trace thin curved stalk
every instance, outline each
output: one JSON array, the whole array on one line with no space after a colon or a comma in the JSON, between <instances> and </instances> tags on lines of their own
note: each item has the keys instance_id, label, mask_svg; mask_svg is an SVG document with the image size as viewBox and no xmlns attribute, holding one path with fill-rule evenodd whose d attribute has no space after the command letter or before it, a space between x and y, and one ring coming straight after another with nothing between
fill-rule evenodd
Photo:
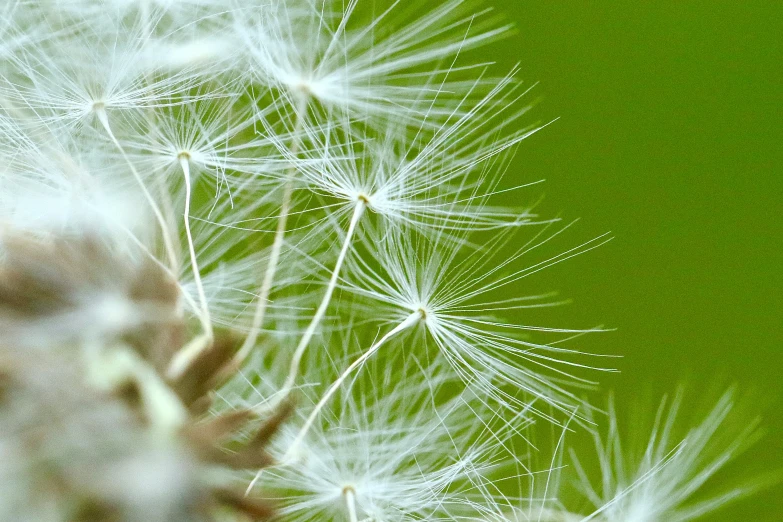
<instances>
[{"instance_id":1,"label":"thin curved stalk","mask_svg":"<svg viewBox=\"0 0 783 522\"><path fill-rule=\"evenodd\" d=\"M184 214L183 216L192 270L201 308L200 319L204 333L210 340L214 337L209 309L198 264L190 226L190 209L192 193L191 175L189 161L188 157L184 154L180 154L179 161L184 176L186 192Z\"/></svg>"},{"instance_id":2,"label":"thin curved stalk","mask_svg":"<svg viewBox=\"0 0 783 522\"><path fill-rule=\"evenodd\" d=\"M97 106L94 110L97 117L113 143L117 148L128 165L142 192L152 209L161 229L165 249L173 270L175 270L178 263L178 257L172 241L166 221L159 207L150 193L140 175L114 134L111 128L105 108Z\"/></svg>"},{"instance_id":3,"label":"thin curved stalk","mask_svg":"<svg viewBox=\"0 0 783 522\"><path fill-rule=\"evenodd\" d=\"M288 374L282 388L278 393L278 399L267 407L274 409L282 401L286 399L293 387L297 378L303 356L323 318L329 305L339 277L340 272L348 253L359 222L367 205L363 199L358 199L344 240L324 295L313 317L296 348L291 362Z\"/></svg>"},{"instance_id":4,"label":"thin curved stalk","mask_svg":"<svg viewBox=\"0 0 783 522\"><path fill-rule=\"evenodd\" d=\"M258 294L256 307L250 330L233 361L235 367L240 367L255 345L262 328L274 279L282 250L291 204L293 189L293 177L297 167L292 163L288 171L275 234L269 259ZM296 118L290 150L292 158L298 154L301 144L300 133L304 124L310 96L302 96L296 108Z\"/></svg>"},{"instance_id":5,"label":"thin curved stalk","mask_svg":"<svg viewBox=\"0 0 783 522\"><path fill-rule=\"evenodd\" d=\"M214 340L214 334L209 309L200 274L190 226L190 208L192 192L192 188L189 158L186 153L181 153L178 158L184 176L186 192L185 205L183 216L190 256L192 270L199 298L199 305L200 309L199 317L202 327L202 333L194 338L178 351L174 355L167 370L167 375L169 379L175 380L181 377L194 360L205 350L210 348Z\"/></svg>"},{"instance_id":6,"label":"thin curved stalk","mask_svg":"<svg viewBox=\"0 0 783 522\"><path fill-rule=\"evenodd\" d=\"M294 440L287 450L282 459L283 466L302 442L312 426L320 412L344 382L358 367L362 365L380 349L389 340L401 332L413 326L423 319L423 315L419 310L411 314L394 328L388 332L350 365L344 371L330 386L327 392L323 395L310 414ZM247 496L261 477L263 472L262 468L255 476L246 489L245 495Z\"/></svg>"},{"instance_id":7,"label":"thin curved stalk","mask_svg":"<svg viewBox=\"0 0 783 522\"><path fill-rule=\"evenodd\" d=\"M387 333L363 354L350 364L336 380L332 384L313 409L291 445L286 452L284 460L294 452L302 441L314 423L320 412L340 387L351 374L373 356L385 343L398 334L407 329L417 324L422 320L422 314L419 310L411 314L394 328Z\"/></svg>"},{"instance_id":8,"label":"thin curved stalk","mask_svg":"<svg viewBox=\"0 0 783 522\"><path fill-rule=\"evenodd\" d=\"M355 491L352 487L345 487L343 490L343 495L345 499L346 505L348 512L348 518L349 522L358 522L358 519L356 510Z\"/></svg>"}]
</instances>

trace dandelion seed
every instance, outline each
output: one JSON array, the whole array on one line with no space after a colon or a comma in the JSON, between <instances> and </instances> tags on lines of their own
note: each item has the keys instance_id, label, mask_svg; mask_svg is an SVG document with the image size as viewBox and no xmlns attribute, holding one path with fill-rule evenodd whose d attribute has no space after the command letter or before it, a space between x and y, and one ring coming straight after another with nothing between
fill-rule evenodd
<instances>
[{"instance_id":1,"label":"dandelion seed","mask_svg":"<svg viewBox=\"0 0 783 522\"><path fill-rule=\"evenodd\" d=\"M513 75L509 75L478 102L465 109L465 114L445 123L430 122L426 115L413 138L400 125L388 124L380 137L365 134L363 130L346 119L339 123L315 126L303 125L307 143L314 144L295 157L287 152L285 145L268 132L281 154L297 164L297 170L306 189L342 203L345 213L350 213L357 204L362 203L375 213L395 224L414 227L424 231L430 229L473 230L498 228L529 223L529 214L508 209L491 208L488 204L504 172L503 155L543 127L535 126L517 131L501 138L499 134L517 121L529 109L505 110L528 91L519 92L514 83Z\"/></svg>"},{"instance_id":2,"label":"dandelion seed","mask_svg":"<svg viewBox=\"0 0 783 522\"><path fill-rule=\"evenodd\" d=\"M238 19L235 30L242 36L251 58L256 79L264 84L283 87L294 99L313 98L327 105L349 110L361 116L380 114L410 116L409 107L428 105L427 93L431 99L441 90L458 90L459 83L445 83L454 64L449 63L444 70L438 69L443 61L450 61L462 51L479 46L500 37L508 30L507 26L471 29L471 25L481 26L475 21L480 15L463 13L464 0L451 0L405 27L398 27L392 32L383 31L382 24L389 18L394 6L360 29L351 30L351 24L358 2L350 0L341 12L333 14L329 2L309 0L301 3L278 3L251 24ZM419 83L418 75L424 76Z\"/></svg>"},{"instance_id":3,"label":"dandelion seed","mask_svg":"<svg viewBox=\"0 0 783 522\"><path fill-rule=\"evenodd\" d=\"M503 459L505 436L498 426L493 412L467 395L456 395L435 405L433 397L447 390L451 376L431 365L426 371L432 377L426 382L411 379L409 369L388 365L385 370L367 372L373 375L341 390L339 400L325 412L300 445L294 440L299 436L291 430L279 439L281 465L266 471L261 481L268 491L287 491L282 512L291 520L315 520L327 517L362 520L452 520L458 512L471 512L473 504L481 503L483 492L475 485L481 475L496 467ZM474 423L475 410L481 410L483 422ZM292 455L290 450L295 444L298 450ZM487 439L482 434L493 434Z\"/></svg>"},{"instance_id":4,"label":"dandelion seed","mask_svg":"<svg viewBox=\"0 0 783 522\"><path fill-rule=\"evenodd\" d=\"M667 399L661 402L644 453L633 457L625 452L619 429L619 423L613 402L610 402L610 424L606 438L596 435L595 442L600 464L601 480L600 487L594 486L579 459L574 456L584 495L597 509L584 520L643 522L662 520L681 521L695 520L753 491L758 486L751 483L738 486L726 492L699 500L697 493L708 480L758 438L758 419L753 420L729 440L724 432L734 407L734 392L730 390L724 394L700 423L689 430L681 440L675 439L675 426L682 401L682 389L667 406Z\"/></svg>"},{"instance_id":5,"label":"dandelion seed","mask_svg":"<svg viewBox=\"0 0 783 522\"><path fill-rule=\"evenodd\" d=\"M546 236L544 229L499 261L486 253L505 244L502 235L496 235L495 240L479 249L470 249L458 242L444 241L388 230L372 246L371 261L359 257L350 271L346 289L372 300L376 316L404 325L415 316L422 327L414 330L416 343L435 346L448 360L458 374L504 404L524 404L531 396L568 415L581 401L560 383L586 384L590 382L569 372L569 368L600 369L583 362L569 361L566 357L587 355L560 345L571 337L601 329L552 328L510 323L494 318L492 312L524 309L529 306L550 306L557 303L538 300L535 295L496 300L491 297L497 290L505 288L538 271L596 248L610 239L604 235L520 270L510 270L514 262L539 248L565 229ZM557 341L537 342L519 335L533 332L557 336ZM505 384L528 395L528 399L520 399L502 390ZM543 417L556 420L542 411L533 409ZM374 267L374 261L380 263L380 270ZM385 313L378 306L388 307Z\"/></svg>"}]
</instances>

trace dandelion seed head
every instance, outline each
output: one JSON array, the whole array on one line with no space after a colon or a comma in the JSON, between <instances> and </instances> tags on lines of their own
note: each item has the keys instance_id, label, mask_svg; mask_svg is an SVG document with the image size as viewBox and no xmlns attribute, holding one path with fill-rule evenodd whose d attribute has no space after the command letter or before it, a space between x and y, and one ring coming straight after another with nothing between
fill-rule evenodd
<instances>
[{"instance_id":1,"label":"dandelion seed head","mask_svg":"<svg viewBox=\"0 0 783 522\"><path fill-rule=\"evenodd\" d=\"M642 458L621 451L615 411L610 407L608 436L597 436L599 483L573 458L583 497L573 498L563 486L565 433L603 420L585 396L599 371L614 371L606 356L577 349L578 337L605 329L534 323L530 309L564 305L552 292L530 292L527 277L603 245L608 234L557 251L573 224L538 216L535 178L520 183L512 159L528 137L550 125L528 121L530 84L520 82L517 67L500 76L476 49L505 36L511 27L475 1L448 0L413 13L397 2L378 12L372 2L317 0L41 0L9 0L0 7L0 390L0 452L8 476L0 478L0 520L263 520L377 522L418 520L684 522L711 512L743 493L740 488L699 501L695 493L755 436L755 425L734 439L720 439L733 399L728 395L680 440L673 436L677 405L661 409ZM561 430L550 449L531 436L537 424Z\"/></svg>"}]
</instances>

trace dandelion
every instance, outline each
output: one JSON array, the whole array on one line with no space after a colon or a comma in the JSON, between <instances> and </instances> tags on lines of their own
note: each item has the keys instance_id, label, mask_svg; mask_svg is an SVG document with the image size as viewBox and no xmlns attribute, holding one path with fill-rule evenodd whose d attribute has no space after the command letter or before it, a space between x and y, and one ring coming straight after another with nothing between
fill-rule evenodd
<instances>
[{"instance_id":1,"label":"dandelion","mask_svg":"<svg viewBox=\"0 0 783 522\"><path fill-rule=\"evenodd\" d=\"M473 181L467 181L472 173L537 130L522 132L500 143L485 144L488 138L468 124L473 118L493 115L489 108L505 96L506 83L502 83L464 116L452 124L446 124L436 132L433 138L419 147L418 153L410 152L394 158L395 137L375 151L370 143L363 151L354 150L352 140L333 161L329 135L324 141L322 158L306 159L298 170L315 191L345 202L345 211L350 213L349 224L322 300L294 353L285 389L292 388L304 353L323 318L337 284L341 269L347 258L363 217L368 210L390 221L391 226L408 225L410 221L423 228L478 229L524 224L527 214L512 215L511 223L502 221L511 213L486 212L483 207L489 194L481 192L482 176ZM391 336L413 324L417 320L414 314L400 325ZM511 114L505 122L513 121L520 114ZM342 212L330 210L335 220ZM415 152L416 145L406 144Z\"/></svg>"},{"instance_id":2,"label":"dandelion","mask_svg":"<svg viewBox=\"0 0 783 522\"><path fill-rule=\"evenodd\" d=\"M305 107L311 98L331 107L350 111L361 116L380 114L411 116L406 108L419 105L427 106L427 94L435 95L441 90L457 90L459 82L444 83L455 66L452 60L461 52L487 43L507 32L508 26L488 27L475 21L487 12L464 14L464 0L451 0L405 27L398 27L392 32L383 31L383 26L397 5L391 7L360 28L352 29L352 24L358 4L356 0L349 1L340 11L331 12L336 6L321 0L307 0L300 2L277 2L249 25L244 19L236 21L236 30L246 42L255 76L261 83L280 87L293 99L302 101Z\"/></svg>"},{"instance_id":3,"label":"dandelion","mask_svg":"<svg viewBox=\"0 0 783 522\"><path fill-rule=\"evenodd\" d=\"M698 497L699 490L725 466L758 438L758 419L753 419L731 435L730 416L735 414L735 392L730 390L723 394L711 410L698 425L693 427L680 439L675 438L677 417L683 401L683 393L681 389L670 402L664 399L659 408L647 443L642 454L631 457L622 441L614 404L610 402L610 422L606 437L595 436L595 442L600 464L601 478L599 485L594 485L578 458L574 456L575 465L580 477L584 495L597 509L584 520L644 522L659 520L684 521L695 520L753 491L759 486L752 483L738 486L724 493L717 493L710 497Z\"/></svg>"},{"instance_id":4,"label":"dandelion","mask_svg":"<svg viewBox=\"0 0 783 522\"><path fill-rule=\"evenodd\" d=\"M129 26L121 33L103 33L94 28L89 36L90 46L76 43L81 58L77 63L69 59L72 54L65 54L62 49L53 48L51 42L30 48L11 61L11 67L4 72L1 93L20 107L35 110L43 122L72 127L94 117L98 122L111 110L137 110L170 102L166 101L203 81L192 71L162 76L150 83L149 71L144 71L141 65L145 42L137 26ZM73 54L77 49L70 49Z\"/></svg>"},{"instance_id":5,"label":"dandelion","mask_svg":"<svg viewBox=\"0 0 783 522\"><path fill-rule=\"evenodd\" d=\"M555 305L544 296L527 296L497 300L490 297L493 293L542 269L595 248L609 239L601 236L565 252L522 269L502 275L502 271L513 262L540 247L552 238L541 232L500 263L489 261L484 248L470 250L454 242L444 242L391 231L375 242L372 258L380 262L380 270L360 258L350 273L352 279L347 288L358 295L370 298L388 311L376 307L376 315L396 325L360 357L362 361L370 357L391 337L407 330L416 332L416 344L432 344L445 356L458 374L467 382L477 383L486 393L505 403L518 403L518 399L502 390L503 385L509 385L566 413L581 401L557 384L563 377L578 383L588 382L558 367L586 368L590 365L562 360L564 356L585 354L559 346L563 341L586 331L566 328L550 328L504 322L491 317L492 312ZM546 343L530 341L518 334L536 332L561 335L557 341ZM536 370L550 371L555 377L551 378ZM494 249L502 241L484 246ZM539 411L546 418L552 417Z\"/></svg>"},{"instance_id":6,"label":"dandelion","mask_svg":"<svg viewBox=\"0 0 783 522\"><path fill-rule=\"evenodd\" d=\"M76 64L60 53L47 48L35 48L14 61L11 73L3 76L0 85L0 95L9 99L15 106L33 111L47 127L54 126L57 133L60 128L77 127L93 120L99 123L123 157L160 224L168 255L173 263L176 258L174 245L161 210L133 163L127 158L125 149L116 136L108 113L115 111L135 111L166 103L201 82L199 76L185 71L180 74L162 76L152 81L150 71L142 71L141 64L145 41L139 27L133 26L120 33L106 35L98 31L92 31L92 45L80 48L82 59Z\"/></svg>"},{"instance_id":7,"label":"dandelion","mask_svg":"<svg viewBox=\"0 0 783 522\"><path fill-rule=\"evenodd\" d=\"M369 136L348 120L324 128L304 125L305 141L314 145L298 157L297 169L305 188L331 200L343 203L346 215L357 207L364 207L394 224L425 230L429 228L469 229L474 230L522 224L528 216L524 213L489 209L487 203L503 173L502 156L543 127L533 126L498 137L504 129L513 125L530 107L519 110L507 109L528 92L519 93L512 76L507 76L484 97L464 110L465 114L448 122L438 126L426 115L413 137L409 136L408 129L390 123L380 137ZM281 155L288 155L286 147L278 142ZM340 208L328 207L331 213L340 216Z\"/></svg>"},{"instance_id":8,"label":"dandelion","mask_svg":"<svg viewBox=\"0 0 783 522\"><path fill-rule=\"evenodd\" d=\"M362 114L371 114L376 106L388 109L410 106L410 99L399 99L389 81L418 65L439 60L459 49L472 47L501 34L505 29L490 30L445 46L443 40L425 50L416 50L417 40L447 20L461 2L457 1L443 7L404 31L399 31L386 42L388 51L384 53L373 40L374 30L385 14L355 35L347 36L347 27L357 2L353 1L346 6L335 28L330 22L327 2L304 2L303 6L280 4L250 25L241 20L237 25L237 32L242 35L251 58L255 76L264 85L281 86L294 108L294 138L285 149L295 158L300 148L298 132L305 123L308 107L312 99L350 111L354 110ZM287 185L283 198L272 254L260 291L254 330L261 329L265 312L265 302L272 284L285 231L290 204L291 186ZM306 332L292 363L293 374L314 330L318 326L330 299L329 289L312 322L313 327ZM349 240L365 208L361 197L349 225ZM246 354L255 338L252 334L240 353ZM345 253L341 252L333 274L338 274ZM353 49L361 55L346 60ZM436 74L429 71L427 83L431 81ZM460 20L454 26L467 25L466 20ZM412 90L416 97L422 92L420 88ZM373 92L372 86L378 83L379 92ZM452 24L445 23L445 28L452 29Z\"/></svg>"},{"instance_id":9,"label":"dandelion","mask_svg":"<svg viewBox=\"0 0 783 522\"><path fill-rule=\"evenodd\" d=\"M367 370L373 377L359 379L340 393L340 397L301 443L296 442L295 422L279 438L274 450L282 464L265 472L260 483L269 492L279 491L285 500L280 512L291 520L319 520L327 518L350 520L453 520L457 513L475 513L475 505L481 505L484 493L478 484L482 477L501 465L509 457L504 451L507 436L498 425L496 414L469 394L448 394L450 374L434 363L425 369L432 378L426 382L411 378L409 360L398 365L388 365L384 370L375 364ZM477 411L481 413L482 423L473 422ZM446 397L437 402L432 397L445 392ZM515 428L522 431L525 426L521 421Z\"/></svg>"},{"instance_id":10,"label":"dandelion","mask_svg":"<svg viewBox=\"0 0 783 522\"><path fill-rule=\"evenodd\" d=\"M202 171L210 172L217 180L217 192L216 197L220 197L220 187L227 184L226 171L236 171L242 167L242 160L235 160L231 157L253 146L252 142L239 145L228 145L232 138L254 123L248 111L236 115L238 123L232 123L233 99L211 103L197 99L191 102L185 101L178 107L167 106L163 115L156 114L154 120L146 123L149 131L137 131L132 134L144 138L141 142L126 140L129 149L138 151L139 160L134 161L136 166L163 178L163 185L167 184L173 170L177 171L184 183L185 190L184 197L183 222L191 268L200 306L198 313L207 343L213 336L209 307L203 286L191 226L191 207L193 196L194 175ZM167 207L174 207L174 202L167 201ZM227 191L230 198L230 186ZM166 194L168 189L161 191Z\"/></svg>"},{"instance_id":11,"label":"dandelion","mask_svg":"<svg viewBox=\"0 0 783 522\"><path fill-rule=\"evenodd\" d=\"M502 74L474 51L505 36L511 28L489 9L469 0L449 0L418 16L408 16L401 1L371 13L358 1L313 0L229 2L215 0L11 0L0 6L0 361L0 425L0 520L192 521L279 520L538 522L692 520L752 491L754 484L703 499L696 494L757 435L755 422L736 435L728 427L733 395L725 395L705 419L677 440L674 426L681 399L662 405L642 457L622 451L616 414L610 403L608 436L596 436L598 465L592 474L581 454L566 462L571 433L587 427L599 434L605 419L584 393L596 387L595 371L613 371L604 354L590 354L574 345L579 336L606 330L571 326L557 319L541 327L531 311L565 304L555 293L531 291L528 277L599 247L611 239L608 234L562 248L572 224L541 215L532 187L541 180L505 180L523 141L552 122L530 122L532 84L521 83L517 66ZM581 483L581 497L566 488L569 473Z\"/></svg>"}]
</instances>

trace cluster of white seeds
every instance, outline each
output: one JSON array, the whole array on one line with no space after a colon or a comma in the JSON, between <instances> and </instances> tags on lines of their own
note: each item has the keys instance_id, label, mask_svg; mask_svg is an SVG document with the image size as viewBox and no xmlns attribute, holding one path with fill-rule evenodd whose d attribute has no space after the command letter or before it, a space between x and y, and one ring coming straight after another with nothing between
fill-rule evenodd
<instances>
[{"instance_id":1,"label":"cluster of white seeds","mask_svg":"<svg viewBox=\"0 0 783 522\"><path fill-rule=\"evenodd\" d=\"M506 173L520 142L549 124L532 123L526 85L515 70L498 72L485 49L510 31L497 12L470 0L442 0L425 9L394 3L343 0L4 0L0 13L0 345L0 424L20 416L2 408L3 371L13 375L20 349L45 360L53 349L84 352L88 387L100 387L94 372L127 375L113 353L119 341L167 321L183 320L185 335L173 354L154 363L149 353L132 363L143 397L162 396L146 409L156 421L179 430L189 418L166 390L198 367L222 335L239 339L206 418L246 410L263 419L291 403L295 412L282 425L268 450L275 461L269 468L215 473L251 498L268 500L279 520L369 522L424 520L666 522L694 520L751 490L746 487L704 498L697 491L755 435L755 428L721 439L733 401L729 392L699 424L680 437L675 423L678 401L659 413L642 454L621 450L615 411L603 412L583 399L599 371L611 371L611 358L579 350L579 337L602 329L567 327L554 313L548 326L529 325L527 310L564 304L552 294L530 295L527 276L603 245L609 236L568 243L572 224L536 215L535 179L520 181L527 173ZM18 287L1 279L24 262L13 244L19 236L44 244L90 240L130 267L151 265L175 282L179 298L175 308L135 298L115 268L81 266L56 295L67 295L67 305L47 303L45 287L18 312ZM46 495L37 481L17 479L38 464L17 459L0 473L0 520L77 520L49 504L35 512L27 500ZM578 458L567 450L572 432L603 432L596 455ZM148 512L138 520L192 520L177 510ZM135 484L137 506L160 502L159 493ZM16 434L0 429L0 455L16 452ZM64 272L52 276L41 262L31 280L59 281ZM239 520L236 512L210 511L216 520ZM233 443L242 445L253 433L240 430ZM91 511L80 520L104 520ZM183 486L168 495L193 494Z\"/></svg>"}]
</instances>

